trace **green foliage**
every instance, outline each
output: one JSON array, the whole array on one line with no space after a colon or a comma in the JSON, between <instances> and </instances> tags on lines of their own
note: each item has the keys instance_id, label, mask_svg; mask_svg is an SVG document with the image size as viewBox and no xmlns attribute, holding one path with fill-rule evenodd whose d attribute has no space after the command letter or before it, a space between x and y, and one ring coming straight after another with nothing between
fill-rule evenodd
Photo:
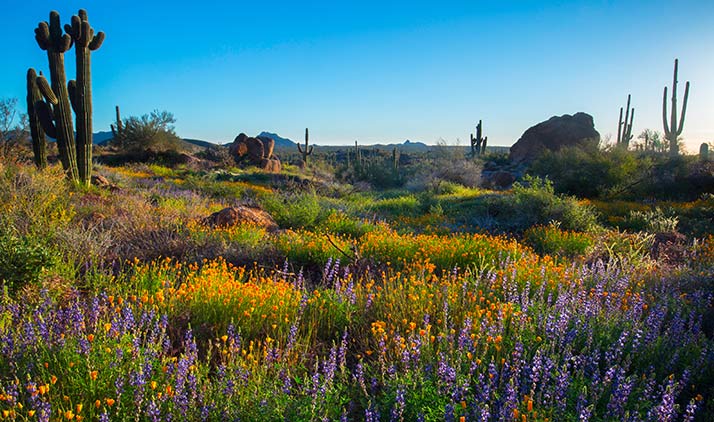
<instances>
[{"instance_id":1,"label":"green foliage","mask_svg":"<svg viewBox=\"0 0 714 422\"><path fill-rule=\"evenodd\" d=\"M150 150L155 152L174 151L178 150L180 143L180 139L175 133L173 124L176 120L171 112L155 110L149 114L145 114L140 117L131 116L123 121L123 130L117 133L113 141L114 145L128 152L141 152Z\"/></svg>"},{"instance_id":2,"label":"green foliage","mask_svg":"<svg viewBox=\"0 0 714 422\"><path fill-rule=\"evenodd\" d=\"M568 231L564 231L560 229L558 224L550 224L546 226L535 226L525 231L523 238L524 242L540 254L545 254L561 256L570 258L585 255L595 242L590 234Z\"/></svg>"},{"instance_id":3,"label":"green foliage","mask_svg":"<svg viewBox=\"0 0 714 422\"><path fill-rule=\"evenodd\" d=\"M5 230L1 230L0 235L0 282L12 292L24 285L37 282L45 272L53 267L58 261L58 254L45 244L34 237L26 236L17 236Z\"/></svg>"},{"instance_id":4,"label":"green foliage","mask_svg":"<svg viewBox=\"0 0 714 422\"><path fill-rule=\"evenodd\" d=\"M650 233L659 233L672 232L676 231L679 221L678 217L671 212L666 212L659 207L656 207L652 210L643 211L637 210L632 210L620 226L633 231L642 231Z\"/></svg>"},{"instance_id":5,"label":"green foliage","mask_svg":"<svg viewBox=\"0 0 714 422\"><path fill-rule=\"evenodd\" d=\"M515 183L511 192L503 194L487 195L477 197L473 204L472 218L481 223L487 222L484 228L516 232L524 230L535 225L545 225L553 221L558 222L564 230L581 231L588 231L597 228L597 219L595 213L590 207L581 204L573 197L556 195L552 184L549 180L526 176L522 182Z\"/></svg>"},{"instance_id":6,"label":"green foliage","mask_svg":"<svg viewBox=\"0 0 714 422\"><path fill-rule=\"evenodd\" d=\"M311 228L316 226L322 216L324 215L319 198L314 192L309 193L298 193L284 194L264 195L260 200L262 206L273 217L280 227L296 229L299 228Z\"/></svg>"},{"instance_id":7,"label":"green foliage","mask_svg":"<svg viewBox=\"0 0 714 422\"><path fill-rule=\"evenodd\" d=\"M533 163L529 173L539 177L547 177L552 181L556 192L588 198L602 197L614 192L625 190L634 183L643 181L651 164L650 159L646 157L639 157L634 153L621 148L616 148L609 150L604 150L594 147L570 147L555 151L546 151Z\"/></svg>"}]
</instances>

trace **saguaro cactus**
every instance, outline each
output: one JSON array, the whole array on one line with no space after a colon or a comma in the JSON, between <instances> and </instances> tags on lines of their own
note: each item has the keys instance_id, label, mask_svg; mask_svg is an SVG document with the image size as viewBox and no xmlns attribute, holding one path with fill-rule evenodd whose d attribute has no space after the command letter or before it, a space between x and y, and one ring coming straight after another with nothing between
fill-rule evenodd
<instances>
[{"instance_id":1,"label":"saguaro cactus","mask_svg":"<svg viewBox=\"0 0 714 422\"><path fill-rule=\"evenodd\" d=\"M476 129L477 134L475 138L472 133L471 135L470 133L471 153L474 158L477 155L482 155L485 153L487 138L482 138L482 122L480 119Z\"/></svg>"},{"instance_id":2,"label":"saguaro cactus","mask_svg":"<svg viewBox=\"0 0 714 422\"><path fill-rule=\"evenodd\" d=\"M302 158L304 163L307 164L307 157L312 154L314 147L315 146L309 146L309 135L308 128L306 128L305 131L305 146L304 151L301 147L300 144L297 144L298 151L302 154Z\"/></svg>"},{"instance_id":3,"label":"saguaro cactus","mask_svg":"<svg viewBox=\"0 0 714 422\"><path fill-rule=\"evenodd\" d=\"M35 107L44 130L49 136L56 139L61 162L68 178L73 181L77 181L79 176L77 168L75 142L70 103L67 87L64 63L64 53L71 48L72 38L67 34L63 35L58 12L52 10L49 22L40 22L35 30L35 37L39 47L47 52L50 70L51 88L43 76L37 77L37 84L46 100L36 102Z\"/></svg>"},{"instance_id":4,"label":"saguaro cactus","mask_svg":"<svg viewBox=\"0 0 714 422\"><path fill-rule=\"evenodd\" d=\"M115 106L116 118L116 126L113 124L110 125L114 140L114 142L121 142L124 131L123 130L123 125L120 114L120 109L118 105Z\"/></svg>"},{"instance_id":5,"label":"saguaro cactus","mask_svg":"<svg viewBox=\"0 0 714 422\"><path fill-rule=\"evenodd\" d=\"M665 137L669 142L670 151L670 155L674 157L678 155L678 137L682 134L686 111L690 84L687 80L685 87L685 91L681 113L678 120L677 113L677 100L678 66L678 59L675 59L671 102L671 112L669 126L667 120L667 95L668 89L665 85L663 96L663 122Z\"/></svg>"},{"instance_id":6,"label":"saguaro cactus","mask_svg":"<svg viewBox=\"0 0 714 422\"><path fill-rule=\"evenodd\" d=\"M97 50L103 43L105 36L104 32L100 32L95 35L94 30L89 24L86 10L80 8L78 15L72 16L71 23L64 26L66 32L74 42L76 57L76 81L69 80L68 91L72 106L76 115L76 124L77 134L76 141L77 163L80 182L88 186L91 180L92 160L92 143L93 139L92 116L91 67L91 52Z\"/></svg>"},{"instance_id":7,"label":"saguaro cactus","mask_svg":"<svg viewBox=\"0 0 714 422\"><path fill-rule=\"evenodd\" d=\"M28 117L35 165L41 169L47 166L46 145L46 141L45 134L43 130L37 113L35 109L35 104L42 101L42 95L37 85L37 75L34 69L30 68L27 73L27 103Z\"/></svg>"},{"instance_id":8,"label":"saguaro cactus","mask_svg":"<svg viewBox=\"0 0 714 422\"><path fill-rule=\"evenodd\" d=\"M703 161L708 161L709 159L709 145L706 143L702 143L700 146L699 158Z\"/></svg>"},{"instance_id":9,"label":"saguaro cactus","mask_svg":"<svg viewBox=\"0 0 714 422\"><path fill-rule=\"evenodd\" d=\"M627 149L629 146L629 141L633 138L632 131L634 115L634 107L630 109L631 96L632 95L628 94L626 110L623 122L623 109L621 106L620 111L618 129L617 146Z\"/></svg>"}]
</instances>

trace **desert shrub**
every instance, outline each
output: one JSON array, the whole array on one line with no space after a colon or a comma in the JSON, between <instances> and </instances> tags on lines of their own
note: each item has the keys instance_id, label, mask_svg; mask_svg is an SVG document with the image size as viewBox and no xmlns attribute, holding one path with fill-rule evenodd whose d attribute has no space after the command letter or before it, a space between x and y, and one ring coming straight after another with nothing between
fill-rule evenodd
<instances>
[{"instance_id":1,"label":"desert shrub","mask_svg":"<svg viewBox=\"0 0 714 422\"><path fill-rule=\"evenodd\" d=\"M382 198L375 201L369 206L369 211L376 212L380 214L392 217L407 215L415 215L419 214L422 207L421 202L416 195L408 194L409 195L404 195Z\"/></svg>"},{"instance_id":2,"label":"desert shrub","mask_svg":"<svg viewBox=\"0 0 714 422\"><path fill-rule=\"evenodd\" d=\"M155 152L174 151L178 149L180 143L180 139L175 133L173 124L176 120L171 112L155 110L149 114L145 114L140 117L132 116L124 119L123 126L123 131L114 138L113 144L123 150L130 152L141 152L150 150Z\"/></svg>"},{"instance_id":3,"label":"desert shrub","mask_svg":"<svg viewBox=\"0 0 714 422\"><path fill-rule=\"evenodd\" d=\"M529 171L530 174L551 180L556 192L588 198L601 197L610 194L619 194L629 190L631 185L635 183L640 183L646 178L647 172L651 164L650 159L645 156L638 157L636 153L623 150L619 148L604 150L594 147L571 147L553 151L546 151L533 163Z\"/></svg>"},{"instance_id":4,"label":"desert shrub","mask_svg":"<svg viewBox=\"0 0 714 422\"><path fill-rule=\"evenodd\" d=\"M59 257L58 253L47 244L31 236L18 236L11 233L7 230L0 230L0 283L12 292L26 284L37 282L43 274L57 264Z\"/></svg>"},{"instance_id":5,"label":"desert shrub","mask_svg":"<svg viewBox=\"0 0 714 422\"><path fill-rule=\"evenodd\" d=\"M260 198L260 202L263 207L275 220L280 227L296 229L301 228L310 228L315 227L318 222L324 215L324 211L322 207L318 196L313 192L307 193L284 193L264 195Z\"/></svg>"},{"instance_id":6,"label":"desert shrub","mask_svg":"<svg viewBox=\"0 0 714 422\"><path fill-rule=\"evenodd\" d=\"M511 192L502 194L484 195L477 197L470 203L473 207L471 216L472 220L482 224L487 221L491 226L483 228L504 231L519 232L536 225L543 225L559 221L561 229L575 231L588 231L597 227L597 219L593 210L589 206L579 203L574 197L556 195L552 183L547 179L543 179L526 176L522 182L515 183Z\"/></svg>"},{"instance_id":7,"label":"desert shrub","mask_svg":"<svg viewBox=\"0 0 714 422\"><path fill-rule=\"evenodd\" d=\"M649 198L673 200L695 200L703 194L714 193L714 162L701 161L695 156L685 156L681 155L676 157L657 157L647 177L639 184L632 189L632 196L639 198Z\"/></svg>"},{"instance_id":8,"label":"desert shrub","mask_svg":"<svg viewBox=\"0 0 714 422\"><path fill-rule=\"evenodd\" d=\"M320 228L328 232L349 237L354 239L362 237L365 234L378 229L378 226L374 224L358 218L352 217L343 212L337 210L333 210L328 215L326 219L322 223Z\"/></svg>"},{"instance_id":9,"label":"desert shrub","mask_svg":"<svg viewBox=\"0 0 714 422\"><path fill-rule=\"evenodd\" d=\"M546 226L534 226L524 232L523 238L525 243L530 246L537 252L541 254L548 254L562 256L570 258L583 255L593 246L594 242L592 235L584 233L561 230L558 224L550 224Z\"/></svg>"},{"instance_id":10,"label":"desert shrub","mask_svg":"<svg viewBox=\"0 0 714 422\"><path fill-rule=\"evenodd\" d=\"M666 212L659 207L653 209L644 211L636 210L632 210L620 226L633 231L642 231L650 233L658 233L673 232L677 230L678 222L678 217L671 212Z\"/></svg>"},{"instance_id":11,"label":"desert shrub","mask_svg":"<svg viewBox=\"0 0 714 422\"><path fill-rule=\"evenodd\" d=\"M374 189L388 189L397 188L403 186L407 179L407 171L403 166L396 164L392 155L385 152L373 150L367 150L362 153L362 160L353 160L350 165L343 168L339 173L340 178L353 183L364 182L369 183Z\"/></svg>"}]
</instances>

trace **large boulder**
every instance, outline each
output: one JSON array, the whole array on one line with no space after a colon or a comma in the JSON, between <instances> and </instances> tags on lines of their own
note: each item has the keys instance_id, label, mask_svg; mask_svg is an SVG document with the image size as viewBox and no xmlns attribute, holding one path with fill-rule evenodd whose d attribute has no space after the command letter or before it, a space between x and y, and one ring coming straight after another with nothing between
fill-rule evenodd
<instances>
[{"instance_id":1,"label":"large boulder","mask_svg":"<svg viewBox=\"0 0 714 422\"><path fill-rule=\"evenodd\" d=\"M555 151L564 147L596 145L600 142L600 134L595 130L593 117L588 114L580 112L572 115L555 116L526 130L519 140L510 148L510 159L515 162L531 162L546 150Z\"/></svg>"},{"instance_id":2,"label":"large boulder","mask_svg":"<svg viewBox=\"0 0 714 422\"><path fill-rule=\"evenodd\" d=\"M275 141L271 138L267 137L249 137L242 132L236 137L234 141L229 147L229 152L236 162L241 162L247 159L250 164L257 166L269 172L278 173L281 169L281 165L280 161L273 153L275 145Z\"/></svg>"},{"instance_id":3,"label":"large boulder","mask_svg":"<svg viewBox=\"0 0 714 422\"><path fill-rule=\"evenodd\" d=\"M274 219L265 211L259 208L250 207L242 205L238 205L220 210L203 219L204 224L214 227L229 227L241 224L250 224L264 228L269 231L277 230L278 226Z\"/></svg>"}]
</instances>

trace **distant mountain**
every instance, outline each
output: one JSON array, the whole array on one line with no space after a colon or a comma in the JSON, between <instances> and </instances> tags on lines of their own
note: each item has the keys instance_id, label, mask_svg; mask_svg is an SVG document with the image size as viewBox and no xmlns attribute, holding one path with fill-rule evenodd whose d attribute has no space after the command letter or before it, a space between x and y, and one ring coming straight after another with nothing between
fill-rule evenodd
<instances>
[{"instance_id":1,"label":"distant mountain","mask_svg":"<svg viewBox=\"0 0 714 422\"><path fill-rule=\"evenodd\" d=\"M113 133L110 131L99 131L101 132L97 132L93 133L93 143L97 145L103 145L107 143L111 140L113 139Z\"/></svg>"},{"instance_id":2,"label":"distant mountain","mask_svg":"<svg viewBox=\"0 0 714 422\"><path fill-rule=\"evenodd\" d=\"M193 145L205 148L216 147L221 145L208 141L201 140L186 138L182 138L183 141Z\"/></svg>"},{"instance_id":3,"label":"distant mountain","mask_svg":"<svg viewBox=\"0 0 714 422\"><path fill-rule=\"evenodd\" d=\"M295 147L296 143L290 139L281 137L274 133L263 131L257 137L267 137L272 138L275 142L277 147Z\"/></svg>"},{"instance_id":4,"label":"distant mountain","mask_svg":"<svg viewBox=\"0 0 714 422\"><path fill-rule=\"evenodd\" d=\"M406 140L402 145L407 148L412 148L428 150L429 146L422 142L413 142L409 140Z\"/></svg>"}]
</instances>

